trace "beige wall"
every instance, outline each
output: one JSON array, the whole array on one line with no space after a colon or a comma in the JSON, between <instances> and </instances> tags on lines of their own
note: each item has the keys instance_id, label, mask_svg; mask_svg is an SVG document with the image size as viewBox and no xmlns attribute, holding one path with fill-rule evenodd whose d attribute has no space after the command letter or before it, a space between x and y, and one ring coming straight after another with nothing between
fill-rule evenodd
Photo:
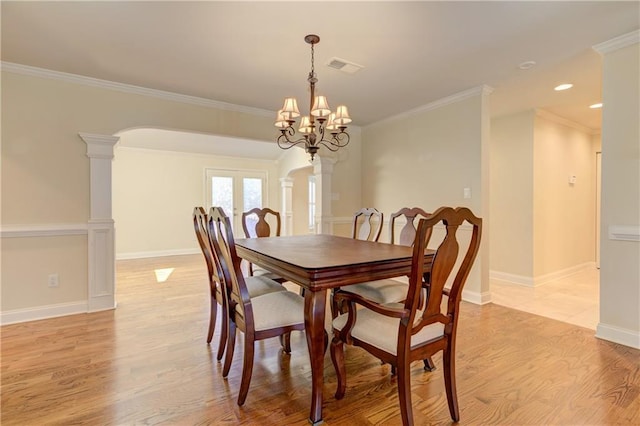
<instances>
[{"instance_id":1,"label":"beige wall","mask_svg":"<svg viewBox=\"0 0 640 426\"><path fill-rule=\"evenodd\" d=\"M636 43L603 55L603 105L602 146L602 198L600 294L600 321L596 335L640 347L640 242L611 240L608 235L610 226L623 226L640 227L640 120L640 44Z\"/></svg>"},{"instance_id":2,"label":"beige wall","mask_svg":"<svg viewBox=\"0 0 640 426\"><path fill-rule=\"evenodd\" d=\"M191 219L192 211L195 206L206 206L205 187L205 169L216 168L228 170L263 171L267 173L267 196L264 206L279 211L279 184L277 178L277 165L274 161L234 158L192 153L185 153L136 148L116 147L113 165L113 215L116 231L116 257L157 256L199 250ZM238 236L244 235L240 228Z\"/></svg>"},{"instance_id":3,"label":"beige wall","mask_svg":"<svg viewBox=\"0 0 640 426\"><path fill-rule=\"evenodd\" d=\"M491 217L493 222L491 238L491 270L496 278L532 285L541 283L551 274L570 273L595 261L595 193L596 189L595 158L598 140L591 132L561 118L542 111L529 111L492 120L491 197ZM576 184L569 184L569 176L576 176Z\"/></svg>"},{"instance_id":4,"label":"beige wall","mask_svg":"<svg viewBox=\"0 0 640 426\"><path fill-rule=\"evenodd\" d=\"M480 123L481 119L480 97L476 96L435 109L391 121L384 121L363 129L363 144L367 146L363 151L363 204L381 210L387 215L403 207L421 207L430 212L443 205L466 206L479 213L481 207ZM466 186L472 189L472 200L463 199L463 190Z\"/></svg>"},{"instance_id":5,"label":"beige wall","mask_svg":"<svg viewBox=\"0 0 640 426\"><path fill-rule=\"evenodd\" d=\"M335 159L335 164L333 168L332 187L332 192L334 195L332 203L332 215L337 218L350 217L356 211L363 207L362 200L362 158L363 146L361 129L356 127L348 130L351 136L351 140L348 146L332 154L330 157Z\"/></svg>"},{"instance_id":6,"label":"beige wall","mask_svg":"<svg viewBox=\"0 0 640 426\"><path fill-rule=\"evenodd\" d=\"M556 120L547 114L535 116L534 137L533 171L534 227L533 231L534 251L534 277L538 277L590 263L595 262L595 154L593 150L591 134ZM569 183L569 176L577 176L574 184Z\"/></svg>"},{"instance_id":7,"label":"beige wall","mask_svg":"<svg viewBox=\"0 0 640 426\"><path fill-rule=\"evenodd\" d=\"M469 207L476 215L487 219L485 232L489 227L488 219L489 211L483 209L483 190L490 191L482 186L483 172L488 173L482 163L483 149L489 150L488 141L483 139L486 114L484 99L485 95L478 93L467 97L405 116L381 122L363 129L363 154L362 163L363 205L380 209L387 217L402 207L419 207L432 211L443 205ZM488 301L488 266L483 265L483 257L488 260L488 251L483 249L465 288L465 292L476 301ZM463 199L463 188L471 188L472 199ZM388 230L385 226L380 241L388 241ZM488 239L488 231L483 238Z\"/></svg>"},{"instance_id":8,"label":"beige wall","mask_svg":"<svg viewBox=\"0 0 640 426\"><path fill-rule=\"evenodd\" d=\"M89 162L86 156L86 146L78 136L78 132L85 132L110 135L126 129L138 127L166 128L195 131L260 140L271 140L274 136L271 117L222 110L48 79L15 74L2 71L2 143L3 174L2 189L2 219L4 224L85 222L89 215ZM25 193L31 194L25 201Z\"/></svg>"},{"instance_id":9,"label":"beige wall","mask_svg":"<svg viewBox=\"0 0 640 426\"><path fill-rule=\"evenodd\" d=\"M74 224L75 228L86 228L89 215L89 162L86 145L79 136L79 132L107 135L113 135L127 129L143 127L190 131L264 141L272 140L276 135L272 122L274 115L226 110L205 106L47 78L23 75L2 70L2 162L1 179L2 203L1 210L3 230L10 226L33 228ZM87 240L86 231L84 236L55 236L14 239L2 238L2 311L21 309L39 309L54 304L87 300ZM333 205L336 211L353 211L360 203L360 133L354 127L347 157L337 162L334 169L335 188L340 188L342 197ZM33 262L44 245L57 253L46 262ZM59 272L61 283L58 289L47 290L47 276L54 272Z\"/></svg>"},{"instance_id":10,"label":"beige wall","mask_svg":"<svg viewBox=\"0 0 640 426\"><path fill-rule=\"evenodd\" d=\"M2 238L2 311L25 309L36 306L72 303L86 303L87 297L87 236L77 236L50 237ZM59 280L59 286L55 288L48 288L48 274L58 274Z\"/></svg>"},{"instance_id":11,"label":"beige wall","mask_svg":"<svg viewBox=\"0 0 640 426\"><path fill-rule=\"evenodd\" d=\"M2 75L2 226L18 225L24 228L65 224L78 224L86 226L89 215L89 160L86 155L86 145L77 134L83 132L111 135L128 128L149 127L179 129L268 141L274 136L271 117L239 112L222 110L50 79L11 73L3 70ZM81 237L71 236L32 237L17 239L2 238L2 311L30 308L37 309L51 305L87 300L87 235ZM46 277L55 272L60 274L60 287L48 290ZM43 247L48 247L51 252L44 261L38 259Z\"/></svg>"},{"instance_id":12,"label":"beige wall","mask_svg":"<svg viewBox=\"0 0 640 426\"><path fill-rule=\"evenodd\" d=\"M492 225L490 239L490 270L525 277L533 277L533 136L534 110L491 120L491 164L490 189L491 193L490 214Z\"/></svg>"}]
</instances>

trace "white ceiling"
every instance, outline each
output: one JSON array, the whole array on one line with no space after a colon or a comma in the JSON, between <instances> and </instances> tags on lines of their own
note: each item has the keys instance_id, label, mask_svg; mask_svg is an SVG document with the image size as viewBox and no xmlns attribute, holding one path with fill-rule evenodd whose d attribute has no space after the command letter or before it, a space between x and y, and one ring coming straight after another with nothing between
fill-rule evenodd
<instances>
[{"instance_id":1,"label":"white ceiling","mask_svg":"<svg viewBox=\"0 0 640 426\"><path fill-rule=\"evenodd\" d=\"M15 2L1 1L2 61L42 68L258 108L276 112L285 96L296 96L303 111L308 101L306 77L310 66L310 49L303 39L306 34L317 33L322 39L316 47L316 70L319 79L318 92L326 94L332 106L347 104L356 125L365 126L481 85L494 87L491 97L492 116L502 115L530 108L541 108L597 131L600 127L600 111L587 108L601 99L601 60L591 47L640 28L640 2L557 2L553 1L531 2L308 2L148 2ZM325 66L333 56L364 65L364 69L352 76ZM555 92L551 89L560 82L574 82L575 88L565 92ZM519 70L518 63L534 61L538 64L530 70Z\"/></svg>"}]
</instances>

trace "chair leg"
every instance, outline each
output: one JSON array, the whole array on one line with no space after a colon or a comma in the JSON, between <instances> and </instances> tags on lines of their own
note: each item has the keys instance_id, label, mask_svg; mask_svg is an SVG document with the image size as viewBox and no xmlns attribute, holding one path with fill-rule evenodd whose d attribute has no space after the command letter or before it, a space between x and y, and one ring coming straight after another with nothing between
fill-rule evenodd
<instances>
[{"instance_id":1,"label":"chair leg","mask_svg":"<svg viewBox=\"0 0 640 426\"><path fill-rule=\"evenodd\" d=\"M445 385L449 409L450 411L451 417L455 422L459 422L459 410L457 398L455 371L455 354L454 348L449 345L443 352L443 365Z\"/></svg>"},{"instance_id":2,"label":"chair leg","mask_svg":"<svg viewBox=\"0 0 640 426\"><path fill-rule=\"evenodd\" d=\"M337 389L335 395L335 399L341 399L344 397L346 389L346 371L344 355L344 346L342 341L338 338L334 337L331 344L331 357L337 377Z\"/></svg>"},{"instance_id":3,"label":"chair leg","mask_svg":"<svg viewBox=\"0 0 640 426\"><path fill-rule=\"evenodd\" d=\"M252 374L254 355L254 340L250 337L245 334L245 347L244 356L242 377L241 382L237 403L240 407L243 405L246 399L248 392Z\"/></svg>"},{"instance_id":4,"label":"chair leg","mask_svg":"<svg viewBox=\"0 0 640 426\"><path fill-rule=\"evenodd\" d=\"M330 297L331 303L331 307L330 305L331 311L332 319L334 319L338 316L339 312L339 307L334 297L336 289L332 289Z\"/></svg>"},{"instance_id":5,"label":"chair leg","mask_svg":"<svg viewBox=\"0 0 640 426\"><path fill-rule=\"evenodd\" d=\"M234 352L235 345L236 329L236 324L232 321L228 320L228 334L227 345L222 375L225 379L227 377L230 370L232 360Z\"/></svg>"},{"instance_id":6,"label":"chair leg","mask_svg":"<svg viewBox=\"0 0 640 426\"><path fill-rule=\"evenodd\" d=\"M412 426L413 423L410 377L410 366L407 360L398 359L397 362L398 377L397 375L399 402L403 426Z\"/></svg>"},{"instance_id":7,"label":"chair leg","mask_svg":"<svg viewBox=\"0 0 640 426\"><path fill-rule=\"evenodd\" d=\"M222 360L227 344L229 329L229 318L226 312L226 309L222 309L221 328L221 332L218 349L217 356L218 361Z\"/></svg>"},{"instance_id":8,"label":"chair leg","mask_svg":"<svg viewBox=\"0 0 640 426\"><path fill-rule=\"evenodd\" d=\"M215 297L215 291L211 297L210 304L211 302L210 313L210 318L208 331L207 338L207 344L211 343L214 332L217 315L217 308L218 304Z\"/></svg>"},{"instance_id":9,"label":"chair leg","mask_svg":"<svg viewBox=\"0 0 640 426\"><path fill-rule=\"evenodd\" d=\"M290 337L291 333L292 332L287 332L279 336L280 342L284 352L288 354L291 353Z\"/></svg>"},{"instance_id":10,"label":"chair leg","mask_svg":"<svg viewBox=\"0 0 640 426\"><path fill-rule=\"evenodd\" d=\"M424 370L427 371L433 371L437 368L436 367L431 357L429 357L423 360L424 366Z\"/></svg>"}]
</instances>

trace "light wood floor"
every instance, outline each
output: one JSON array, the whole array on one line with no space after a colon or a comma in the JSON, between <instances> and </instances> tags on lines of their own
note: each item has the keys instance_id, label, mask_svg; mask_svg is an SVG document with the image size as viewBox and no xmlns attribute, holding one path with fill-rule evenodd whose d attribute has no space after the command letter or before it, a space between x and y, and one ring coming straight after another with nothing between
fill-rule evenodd
<instances>
[{"instance_id":1,"label":"light wood floor","mask_svg":"<svg viewBox=\"0 0 640 426\"><path fill-rule=\"evenodd\" d=\"M237 341L236 358L228 380L221 379L221 369L205 339L209 305L204 265L201 256L178 256L154 259L122 261L117 264L118 310L11 325L2 327L1 392L2 425L129 425L152 424L181 425L227 424L306 425L310 400L310 372L304 335L292 336L292 355L282 355L276 338L258 345L252 383L245 407L235 405L241 370L242 346ZM463 303L457 350L457 372L461 425L640 425L640 351L596 339L592 330L492 304L481 306ZM324 416L327 425L395 425L400 423L395 379L390 376L388 367L358 348L346 350L348 379L345 399L335 401L335 375L328 355L325 361L325 393ZM440 356L436 356L437 371L427 374L417 362L412 373L412 393L416 425L451 424L443 384ZM166 281L157 282L154 269L174 268Z\"/></svg>"},{"instance_id":2,"label":"light wood floor","mask_svg":"<svg viewBox=\"0 0 640 426\"><path fill-rule=\"evenodd\" d=\"M493 303L515 309L577 325L595 330L599 321L599 294L600 288L599 284L600 278L599 269L593 267L568 276L550 281L536 287L529 287L492 279L490 283Z\"/></svg>"}]
</instances>

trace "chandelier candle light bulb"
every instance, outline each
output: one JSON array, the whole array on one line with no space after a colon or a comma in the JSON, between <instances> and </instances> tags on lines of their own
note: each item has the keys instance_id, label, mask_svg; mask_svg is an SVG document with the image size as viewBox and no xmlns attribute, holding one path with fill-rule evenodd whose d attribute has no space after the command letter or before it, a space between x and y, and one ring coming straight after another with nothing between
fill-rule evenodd
<instances>
[{"instance_id":1,"label":"chandelier candle light bulb","mask_svg":"<svg viewBox=\"0 0 640 426\"><path fill-rule=\"evenodd\" d=\"M285 98L282 109L277 112L274 126L279 129L281 133L277 139L278 146L283 149L289 149L296 145L303 144L306 152L310 154L312 162L318 150L323 146L332 151L336 151L349 143L350 137L346 130L348 124L352 121L349 115L347 107L343 105L338 106L335 113L332 112L325 96L315 96L315 85L318 81L314 66L314 45L321 41L318 35L307 35L304 41L311 45L311 70L307 78L310 88L310 104L309 115L301 117L298 132L303 136L295 139L296 132L293 127L296 119L301 116L296 98Z\"/></svg>"}]
</instances>

